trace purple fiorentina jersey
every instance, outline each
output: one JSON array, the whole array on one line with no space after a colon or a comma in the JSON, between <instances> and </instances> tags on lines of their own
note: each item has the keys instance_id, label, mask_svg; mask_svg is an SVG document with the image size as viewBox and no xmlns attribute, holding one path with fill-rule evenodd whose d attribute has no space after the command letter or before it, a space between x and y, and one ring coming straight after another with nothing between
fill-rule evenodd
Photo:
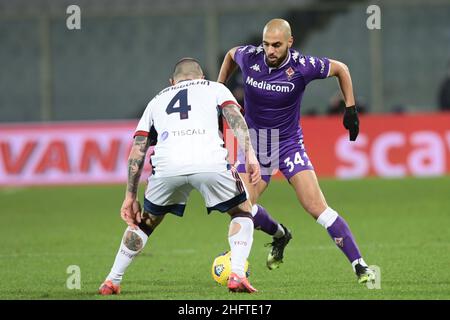
<instances>
[{"instance_id":1,"label":"purple fiorentina jersey","mask_svg":"<svg viewBox=\"0 0 450 320\"><path fill-rule=\"evenodd\" d=\"M287 138L298 138L303 134L299 125L300 115L300 105L306 85L312 80L326 78L329 73L329 60L325 58L320 58L309 56L304 56L294 49L290 49L286 61L277 68L269 68L265 61L265 55L262 46L257 47L249 45L239 47L236 51L234 59L241 69L243 78L245 94L244 104L245 108L245 118L250 128L257 129L279 129L279 137L283 140Z\"/></svg>"}]
</instances>

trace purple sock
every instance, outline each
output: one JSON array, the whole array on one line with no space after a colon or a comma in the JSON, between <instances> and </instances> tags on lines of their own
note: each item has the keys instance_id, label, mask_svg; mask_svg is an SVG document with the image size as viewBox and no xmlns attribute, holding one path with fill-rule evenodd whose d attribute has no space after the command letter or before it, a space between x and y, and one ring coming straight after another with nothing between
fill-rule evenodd
<instances>
[{"instance_id":1,"label":"purple sock","mask_svg":"<svg viewBox=\"0 0 450 320\"><path fill-rule=\"evenodd\" d=\"M257 213L253 217L255 229L259 229L270 235L274 235L278 229L278 224L269 214L263 206L257 205L258 209Z\"/></svg>"},{"instance_id":2,"label":"purple sock","mask_svg":"<svg viewBox=\"0 0 450 320\"><path fill-rule=\"evenodd\" d=\"M342 217L338 216L338 217L335 221L327 230L329 234L332 238L336 244L342 251L346 255L350 262L352 262L357 259L361 258L360 252L354 238L346 222Z\"/></svg>"}]
</instances>

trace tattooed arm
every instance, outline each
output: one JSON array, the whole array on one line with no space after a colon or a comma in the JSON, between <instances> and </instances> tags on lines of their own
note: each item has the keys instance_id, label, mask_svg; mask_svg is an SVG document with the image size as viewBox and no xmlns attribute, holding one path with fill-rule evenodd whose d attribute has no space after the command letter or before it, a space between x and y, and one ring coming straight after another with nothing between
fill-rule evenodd
<instances>
[{"instance_id":1,"label":"tattooed arm","mask_svg":"<svg viewBox=\"0 0 450 320\"><path fill-rule=\"evenodd\" d=\"M121 208L121 217L128 225L134 229L137 228L137 224L141 222L140 214L141 208L137 198L137 192L140 178L145 160L145 156L149 146L149 138L142 136L136 136L128 160L128 177L127 188L125 198Z\"/></svg>"},{"instance_id":2,"label":"tattooed arm","mask_svg":"<svg viewBox=\"0 0 450 320\"><path fill-rule=\"evenodd\" d=\"M252 184L256 184L261 178L260 173L260 168L254 151L251 142L249 134L248 127L240 111L238 106L234 104L229 104L222 109L222 113L229 125L238 141L239 146L244 153L245 157L246 172L250 174L250 180Z\"/></svg>"},{"instance_id":3,"label":"tattooed arm","mask_svg":"<svg viewBox=\"0 0 450 320\"><path fill-rule=\"evenodd\" d=\"M145 160L145 156L149 146L149 141L148 137L142 136L136 136L128 159L128 175L127 192L126 196L135 199L137 198L137 191L140 178L144 164Z\"/></svg>"},{"instance_id":4,"label":"tattooed arm","mask_svg":"<svg viewBox=\"0 0 450 320\"><path fill-rule=\"evenodd\" d=\"M248 129L246 122L239 110L238 105L231 104L226 106L222 109L222 113L231 129L232 129L235 136L238 140L239 146L246 155L253 150L250 140Z\"/></svg>"}]
</instances>

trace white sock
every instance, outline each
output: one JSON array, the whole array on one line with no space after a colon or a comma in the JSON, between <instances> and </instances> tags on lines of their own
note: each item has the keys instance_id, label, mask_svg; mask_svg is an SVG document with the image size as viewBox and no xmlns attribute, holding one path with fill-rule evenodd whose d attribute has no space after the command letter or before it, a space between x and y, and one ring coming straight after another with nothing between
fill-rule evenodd
<instances>
[{"instance_id":1,"label":"white sock","mask_svg":"<svg viewBox=\"0 0 450 320\"><path fill-rule=\"evenodd\" d=\"M363 258L360 258L355 260L351 263L352 265L353 270L355 273L355 267L357 264L361 264L363 266L368 267L368 266L364 260Z\"/></svg>"},{"instance_id":2,"label":"white sock","mask_svg":"<svg viewBox=\"0 0 450 320\"><path fill-rule=\"evenodd\" d=\"M253 217L257 214L258 208L258 207L255 203L252 207L252 209L251 213Z\"/></svg>"},{"instance_id":3,"label":"white sock","mask_svg":"<svg viewBox=\"0 0 450 320\"><path fill-rule=\"evenodd\" d=\"M125 231L124 236L130 231L136 234L141 238L142 242L142 249L138 251L134 251L127 248L123 242L123 238L110 273L109 274L106 279L111 281L115 284L120 284L123 276L127 268L131 263L136 255L144 248L147 241L148 237L142 230L138 228L139 229L134 230L129 227Z\"/></svg>"},{"instance_id":4,"label":"white sock","mask_svg":"<svg viewBox=\"0 0 450 320\"><path fill-rule=\"evenodd\" d=\"M240 228L238 232L231 236L229 236L229 241L231 252L231 272L235 273L241 277L245 276L245 264L250 253L251 248L253 240L253 233L254 227L253 222L250 218L242 217L237 217L232 219L230 223L230 228L233 223L236 223L240 225Z\"/></svg>"},{"instance_id":5,"label":"white sock","mask_svg":"<svg viewBox=\"0 0 450 320\"><path fill-rule=\"evenodd\" d=\"M339 215L338 214L338 213L331 208L329 207L327 207L319 216L317 220L317 223L321 224L325 229L327 229L335 222Z\"/></svg>"},{"instance_id":6,"label":"white sock","mask_svg":"<svg viewBox=\"0 0 450 320\"><path fill-rule=\"evenodd\" d=\"M284 236L285 235L285 231L284 230L280 224L278 224L278 228L274 235L272 236L275 238L280 238Z\"/></svg>"}]
</instances>

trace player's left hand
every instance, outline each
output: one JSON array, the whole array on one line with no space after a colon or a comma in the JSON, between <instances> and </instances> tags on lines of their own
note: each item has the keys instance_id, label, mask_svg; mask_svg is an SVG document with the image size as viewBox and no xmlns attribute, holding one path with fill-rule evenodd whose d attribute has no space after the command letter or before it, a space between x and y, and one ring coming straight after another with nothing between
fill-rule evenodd
<instances>
[{"instance_id":1,"label":"player's left hand","mask_svg":"<svg viewBox=\"0 0 450 320\"><path fill-rule=\"evenodd\" d=\"M345 107L344 117L343 120L343 124L346 129L349 130L349 137L350 141L355 141L358 135L359 131L359 121L356 106Z\"/></svg>"},{"instance_id":2,"label":"player's left hand","mask_svg":"<svg viewBox=\"0 0 450 320\"><path fill-rule=\"evenodd\" d=\"M129 226L133 229L137 229L139 227L137 226L141 221L141 207L139 202L135 199L129 198L127 196L123 202L120 212L122 218L127 224Z\"/></svg>"},{"instance_id":3,"label":"player's left hand","mask_svg":"<svg viewBox=\"0 0 450 320\"><path fill-rule=\"evenodd\" d=\"M245 164L246 168L246 172L249 173L250 183L254 185L256 185L261 179L261 177L260 166L256 156L253 151L251 151L246 158L246 162Z\"/></svg>"}]
</instances>

